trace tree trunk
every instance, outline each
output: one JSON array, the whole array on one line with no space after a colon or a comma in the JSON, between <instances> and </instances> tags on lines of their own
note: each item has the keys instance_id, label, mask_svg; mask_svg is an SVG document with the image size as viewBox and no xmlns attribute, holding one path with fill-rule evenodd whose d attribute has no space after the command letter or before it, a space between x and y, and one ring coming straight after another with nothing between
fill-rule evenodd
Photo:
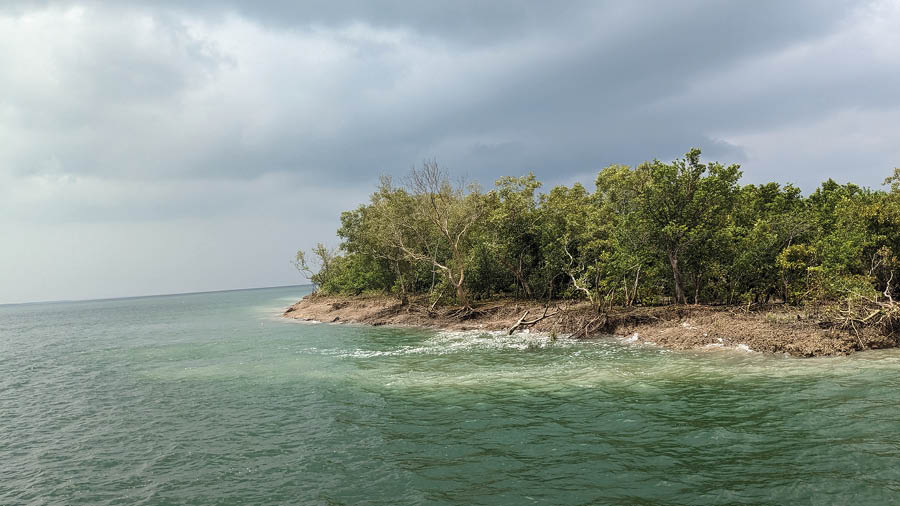
<instances>
[{"instance_id":1,"label":"tree trunk","mask_svg":"<svg viewBox=\"0 0 900 506\"><path fill-rule=\"evenodd\" d=\"M518 275L522 288L525 294L526 298L532 298L533 294L529 284L522 274L521 275L521 271Z\"/></svg>"},{"instance_id":2,"label":"tree trunk","mask_svg":"<svg viewBox=\"0 0 900 506\"><path fill-rule=\"evenodd\" d=\"M678 261L677 254L671 250L668 254L669 261L672 268L674 280L675 294L676 303L681 304L686 304L686 300L682 285L681 277L681 273L678 266Z\"/></svg>"},{"instance_id":3,"label":"tree trunk","mask_svg":"<svg viewBox=\"0 0 900 506\"><path fill-rule=\"evenodd\" d=\"M520 286L525 294L526 298L532 298L533 292L523 273L521 258L519 260L519 265L517 267L502 257L500 261L514 276L517 282L517 293Z\"/></svg>"},{"instance_id":4,"label":"tree trunk","mask_svg":"<svg viewBox=\"0 0 900 506\"><path fill-rule=\"evenodd\" d=\"M522 263L522 259L520 255L516 275L521 283L524 291L526 295L526 297L531 298L533 294L531 289L523 273Z\"/></svg>"},{"instance_id":5,"label":"tree trunk","mask_svg":"<svg viewBox=\"0 0 900 506\"><path fill-rule=\"evenodd\" d=\"M699 305L700 281L702 277L703 276L697 275L696 274L695 279L695 288L694 301L694 305Z\"/></svg>"},{"instance_id":6,"label":"tree trunk","mask_svg":"<svg viewBox=\"0 0 900 506\"><path fill-rule=\"evenodd\" d=\"M429 294L433 293L436 281L436 273L434 265L432 263L431 272L432 273L431 280L431 284L429 290Z\"/></svg>"},{"instance_id":7,"label":"tree trunk","mask_svg":"<svg viewBox=\"0 0 900 506\"><path fill-rule=\"evenodd\" d=\"M395 263L395 268L398 278L400 286L400 297L401 305L408 305L408 297L407 293L405 280L399 265L399 261Z\"/></svg>"},{"instance_id":8,"label":"tree trunk","mask_svg":"<svg viewBox=\"0 0 900 506\"><path fill-rule=\"evenodd\" d=\"M641 265L639 264L636 269L636 271L633 288L631 296L627 303L628 306L632 306L636 297L638 289L641 269Z\"/></svg>"},{"instance_id":9,"label":"tree trunk","mask_svg":"<svg viewBox=\"0 0 900 506\"><path fill-rule=\"evenodd\" d=\"M456 295L459 302L466 308L471 308L468 300L467 295L461 282L456 285Z\"/></svg>"},{"instance_id":10,"label":"tree trunk","mask_svg":"<svg viewBox=\"0 0 900 506\"><path fill-rule=\"evenodd\" d=\"M457 300L467 309L471 309L467 294L464 287L465 272L464 268L460 268L458 278L454 280L453 277L452 270L448 272L451 282L455 285Z\"/></svg>"}]
</instances>

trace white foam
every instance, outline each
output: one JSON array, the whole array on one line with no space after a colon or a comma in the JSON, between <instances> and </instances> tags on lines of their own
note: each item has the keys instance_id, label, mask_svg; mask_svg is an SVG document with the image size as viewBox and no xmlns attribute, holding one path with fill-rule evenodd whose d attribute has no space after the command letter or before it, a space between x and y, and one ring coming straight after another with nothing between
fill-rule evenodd
<instances>
[{"instance_id":1,"label":"white foam","mask_svg":"<svg viewBox=\"0 0 900 506\"><path fill-rule=\"evenodd\" d=\"M377 350L357 349L345 352L335 353L338 357L351 358L372 358L424 354L441 355L466 352L476 350L511 350L522 351L555 347L569 347L587 344L591 342L564 338L554 338L548 334L532 332L509 335L504 331L442 331L416 346L403 346L390 350Z\"/></svg>"}]
</instances>

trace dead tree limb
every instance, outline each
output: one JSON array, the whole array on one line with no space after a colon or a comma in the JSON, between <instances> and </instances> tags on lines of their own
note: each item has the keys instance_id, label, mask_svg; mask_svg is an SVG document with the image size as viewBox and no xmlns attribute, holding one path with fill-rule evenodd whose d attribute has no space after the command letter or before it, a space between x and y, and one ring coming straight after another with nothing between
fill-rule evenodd
<instances>
[{"instance_id":1,"label":"dead tree limb","mask_svg":"<svg viewBox=\"0 0 900 506\"><path fill-rule=\"evenodd\" d=\"M561 311L558 307L554 313L548 314L548 307L545 306L542 316L531 320L525 320L530 311L526 310L520 319L511 327L507 330L507 335L512 335L517 329L529 327L547 318L555 316Z\"/></svg>"},{"instance_id":2,"label":"dead tree limb","mask_svg":"<svg viewBox=\"0 0 900 506\"><path fill-rule=\"evenodd\" d=\"M891 284L894 276L894 272L892 269L890 277L886 283L885 289L883 293L888 300L889 304L894 304L892 296L892 288Z\"/></svg>"}]
</instances>

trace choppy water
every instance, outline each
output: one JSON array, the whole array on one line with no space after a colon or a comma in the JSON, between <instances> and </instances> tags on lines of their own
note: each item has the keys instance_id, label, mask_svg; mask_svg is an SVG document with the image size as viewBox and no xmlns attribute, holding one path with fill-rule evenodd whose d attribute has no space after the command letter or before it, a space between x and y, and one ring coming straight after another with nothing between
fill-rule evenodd
<instances>
[{"instance_id":1,"label":"choppy water","mask_svg":"<svg viewBox=\"0 0 900 506\"><path fill-rule=\"evenodd\" d=\"M869 352L846 358L804 360L732 351L686 353L615 341L567 342L534 335L506 336L299 323L279 320L278 312L305 293L304 287L87 302L0 306L0 504L897 504L900 499L900 351Z\"/></svg>"}]
</instances>

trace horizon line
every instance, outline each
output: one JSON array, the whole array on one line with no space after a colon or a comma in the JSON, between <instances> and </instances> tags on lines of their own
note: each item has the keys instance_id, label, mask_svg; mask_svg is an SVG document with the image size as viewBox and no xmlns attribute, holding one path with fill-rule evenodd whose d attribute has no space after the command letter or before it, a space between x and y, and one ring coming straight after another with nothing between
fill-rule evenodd
<instances>
[{"instance_id":1,"label":"horizon line","mask_svg":"<svg viewBox=\"0 0 900 506\"><path fill-rule=\"evenodd\" d=\"M107 297L90 298L80 299L62 299L33 301L13 302L0 302L0 307L5 306L20 305L45 304L92 302L119 300L161 297L204 294L268 289L296 287L313 286L313 283L298 284L267 286L206 290L186 292L162 293Z\"/></svg>"}]
</instances>

